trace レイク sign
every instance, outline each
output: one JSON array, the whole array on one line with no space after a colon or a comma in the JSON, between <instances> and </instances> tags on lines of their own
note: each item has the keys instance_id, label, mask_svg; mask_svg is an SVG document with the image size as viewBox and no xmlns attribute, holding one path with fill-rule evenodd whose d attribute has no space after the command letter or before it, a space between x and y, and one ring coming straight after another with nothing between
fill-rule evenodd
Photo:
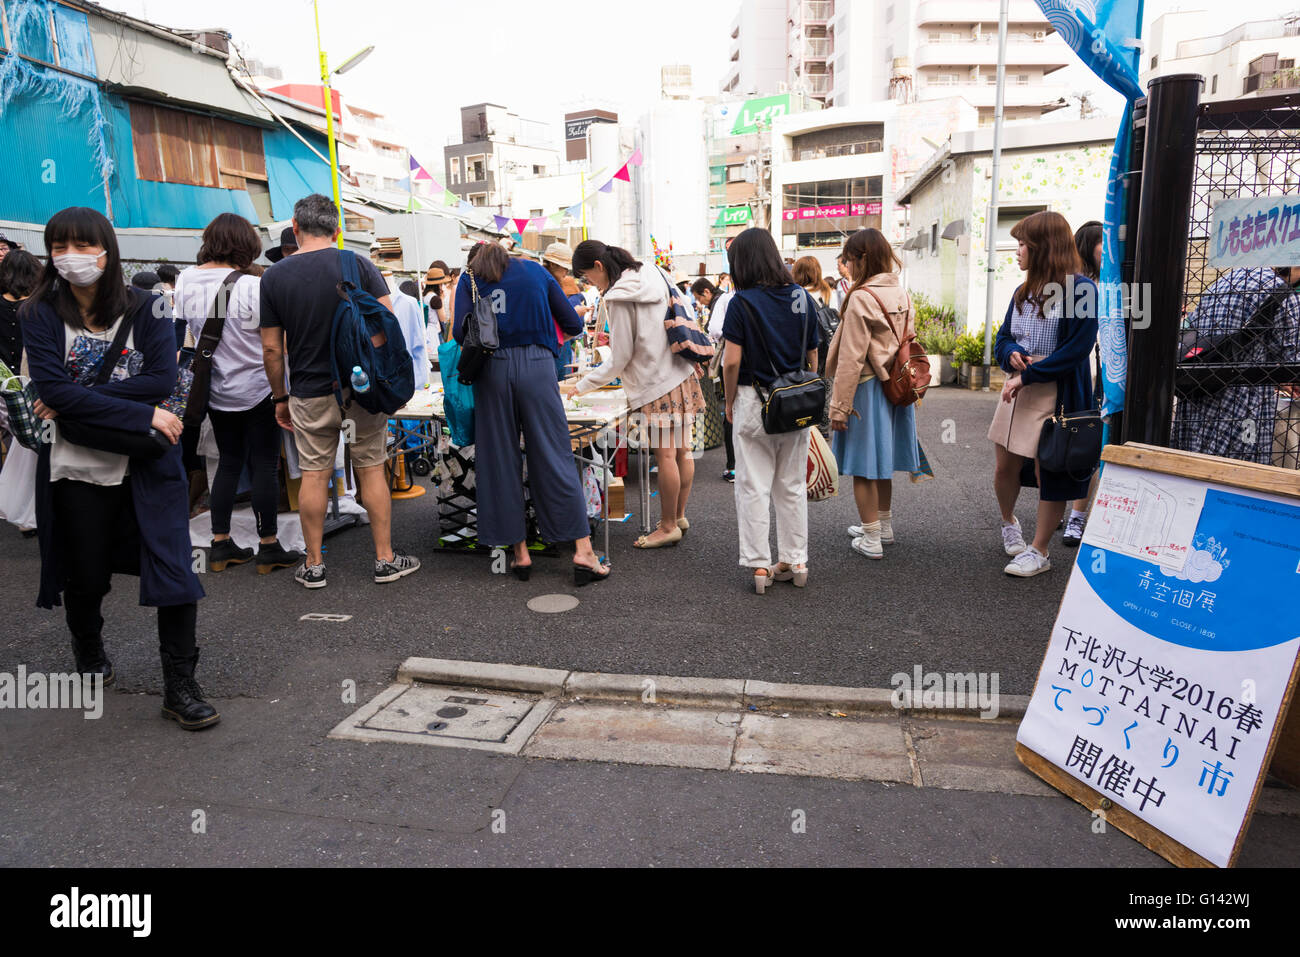
<instances>
[{"instance_id":1,"label":"\u30ec\u30a4\u30af sign","mask_svg":"<svg viewBox=\"0 0 1300 957\"><path fill-rule=\"evenodd\" d=\"M720 210L715 226L727 227L748 224L752 220L751 209L747 206L731 207Z\"/></svg>"},{"instance_id":2,"label":"\u30ec\u30a4\u30af sign","mask_svg":"<svg viewBox=\"0 0 1300 957\"><path fill-rule=\"evenodd\" d=\"M1213 208L1209 249L1209 264L1220 269L1241 267L1300 266L1300 197L1292 195L1253 197L1220 200Z\"/></svg>"},{"instance_id":3,"label":"\u30ec\u30a4\u30af sign","mask_svg":"<svg viewBox=\"0 0 1300 957\"><path fill-rule=\"evenodd\" d=\"M882 202L869 202L826 206L804 207L785 210L782 217L787 221L835 217L878 215L882 212Z\"/></svg>"},{"instance_id":4,"label":"\u30ec\u30a4\u30af sign","mask_svg":"<svg viewBox=\"0 0 1300 957\"><path fill-rule=\"evenodd\" d=\"M752 99L745 102L742 106L731 130L731 135L743 135L757 132L760 126L769 127L774 120L790 111L790 98L789 93L775 96Z\"/></svg>"}]
</instances>

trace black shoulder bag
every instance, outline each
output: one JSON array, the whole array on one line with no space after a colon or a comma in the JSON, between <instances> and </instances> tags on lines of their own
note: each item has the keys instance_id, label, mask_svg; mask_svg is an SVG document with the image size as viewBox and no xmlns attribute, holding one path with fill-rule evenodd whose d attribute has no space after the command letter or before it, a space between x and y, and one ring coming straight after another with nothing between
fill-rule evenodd
<instances>
[{"instance_id":1,"label":"black shoulder bag","mask_svg":"<svg viewBox=\"0 0 1300 957\"><path fill-rule=\"evenodd\" d=\"M201 424L209 406L212 357L221 340L227 316L229 297L238 281L244 274L239 270L233 270L224 279L209 310L190 367L193 378L188 400L182 417L186 428L196 427Z\"/></svg>"},{"instance_id":2,"label":"black shoulder bag","mask_svg":"<svg viewBox=\"0 0 1300 957\"><path fill-rule=\"evenodd\" d=\"M480 297L475 278L471 270L465 270L471 283L472 309L464 319L465 333L461 347L461 354L457 368L458 378L461 383L467 385L473 384L480 375L484 366L499 346L497 318L491 307L490 300Z\"/></svg>"},{"instance_id":3,"label":"black shoulder bag","mask_svg":"<svg viewBox=\"0 0 1300 957\"><path fill-rule=\"evenodd\" d=\"M1063 473L1075 482L1088 480L1099 465L1103 444L1103 424L1098 402L1092 409L1066 414L1062 402L1056 415L1046 420L1041 429L1038 450L1038 458L1041 468L1052 472ZM1099 348L1095 354L1097 359L1097 380L1101 379Z\"/></svg>"},{"instance_id":4,"label":"black shoulder bag","mask_svg":"<svg viewBox=\"0 0 1300 957\"><path fill-rule=\"evenodd\" d=\"M774 382L766 394L756 379L752 383L762 405L762 418L764 429L769 435L795 431L815 425L821 420L826 400L826 383L818 374L804 368L809 316L805 313L799 346L800 366L794 371L782 373L777 369L757 321L750 324L756 341L763 347L774 375ZM748 316L756 319L749 304L737 292L732 301L732 308L738 303L743 305Z\"/></svg>"},{"instance_id":5,"label":"black shoulder bag","mask_svg":"<svg viewBox=\"0 0 1300 957\"><path fill-rule=\"evenodd\" d=\"M133 459L157 460L173 445L166 436L152 428L146 433L108 427L102 427L60 417L57 421L59 438L80 446L104 452L125 455ZM134 321L134 310L129 309L123 318L108 350L104 355L94 381L95 385L106 384L123 352Z\"/></svg>"}]
</instances>

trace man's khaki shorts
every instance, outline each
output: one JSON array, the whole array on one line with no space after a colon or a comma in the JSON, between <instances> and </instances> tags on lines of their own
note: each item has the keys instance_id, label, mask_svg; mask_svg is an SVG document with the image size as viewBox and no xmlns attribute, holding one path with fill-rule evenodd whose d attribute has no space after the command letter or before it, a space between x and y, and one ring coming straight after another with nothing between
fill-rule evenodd
<instances>
[{"instance_id":1,"label":"man's khaki shorts","mask_svg":"<svg viewBox=\"0 0 1300 957\"><path fill-rule=\"evenodd\" d=\"M335 397L331 396L304 398L290 397L288 404L301 469L308 471L333 471L341 429L346 431L344 437L349 444L353 467L362 468L382 465L386 462L387 416L381 413L371 414L354 402L350 403L345 417Z\"/></svg>"}]
</instances>

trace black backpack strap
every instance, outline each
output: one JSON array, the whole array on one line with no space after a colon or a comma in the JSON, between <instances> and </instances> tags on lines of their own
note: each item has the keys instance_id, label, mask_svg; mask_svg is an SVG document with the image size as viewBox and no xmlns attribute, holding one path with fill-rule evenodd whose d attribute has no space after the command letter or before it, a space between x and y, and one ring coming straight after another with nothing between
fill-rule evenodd
<instances>
[{"instance_id":1,"label":"black backpack strap","mask_svg":"<svg viewBox=\"0 0 1300 957\"><path fill-rule=\"evenodd\" d=\"M124 312L121 322L107 351L103 357L94 380L94 385L102 385L107 383L121 356L125 349L125 344L133 326L135 312L139 304L133 301Z\"/></svg>"},{"instance_id":2,"label":"black backpack strap","mask_svg":"<svg viewBox=\"0 0 1300 957\"><path fill-rule=\"evenodd\" d=\"M183 418L186 425L198 426L201 422L209 405L212 357L221 340L228 312L229 297L238 281L245 274L240 270L233 270L225 278L219 288L210 308L197 344L191 368L193 379Z\"/></svg>"}]
</instances>

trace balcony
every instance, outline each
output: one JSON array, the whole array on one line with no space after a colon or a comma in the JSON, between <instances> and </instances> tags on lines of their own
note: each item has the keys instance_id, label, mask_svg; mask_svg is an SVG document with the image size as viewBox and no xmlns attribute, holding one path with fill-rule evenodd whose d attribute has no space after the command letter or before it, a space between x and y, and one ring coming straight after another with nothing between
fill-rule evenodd
<instances>
[{"instance_id":1,"label":"balcony","mask_svg":"<svg viewBox=\"0 0 1300 957\"><path fill-rule=\"evenodd\" d=\"M830 55L832 48L831 41L826 38L809 38L803 40L797 49L805 61L812 60L825 60Z\"/></svg>"},{"instance_id":2,"label":"balcony","mask_svg":"<svg viewBox=\"0 0 1300 957\"><path fill-rule=\"evenodd\" d=\"M990 41L969 39L964 42L927 42L918 45L913 65L918 69L947 66L978 66L996 69L998 58L998 46L995 35ZM1009 73L1016 67L1040 67L1049 72L1066 67L1069 63L1069 51L1063 43L1030 39L1014 42L1008 41L1006 59Z\"/></svg>"},{"instance_id":3,"label":"balcony","mask_svg":"<svg viewBox=\"0 0 1300 957\"><path fill-rule=\"evenodd\" d=\"M879 140L868 140L813 148L803 148L782 151L783 161L787 163L810 161L843 156L860 155L883 152L883 142Z\"/></svg>"},{"instance_id":4,"label":"balcony","mask_svg":"<svg viewBox=\"0 0 1300 957\"><path fill-rule=\"evenodd\" d=\"M959 96L977 108L993 109L996 104L996 85L992 83L974 83L969 81L956 83L929 83L916 87L917 100L931 100ZM1004 104L1006 108L1038 107L1051 105L1069 96L1070 88L1067 84L1039 82L1021 85L1014 82L1009 77L1005 89Z\"/></svg>"},{"instance_id":5,"label":"balcony","mask_svg":"<svg viewBox=\"0 0 1300 957\"><path fill-rule=\"evenodd\" d=\"M988 22L996 24L998 19L998 5L994 3L974 4L967 0L926 0L917 6L916 25ZM1017 24L1041 24L1043 29L1047 29L1047 22L1041 10L1033 0L1010 0L1008 23Z\"/></svg>"},{"instance_id":6,"label":"balcony","mask_svg":"<svg viewBox=\"0 0 1300 957\"><path fill-rule=\"evenodd\" d=\"M806 25L815 24L824 24L834 15L834 3L830 0L805 0L801 5L802 22Z\"/></svg>"},{"instance_id":7,"label":"balcony","mask_svg":"<svg viewBox=\"0 0 1300 957\"><path fill-rule=\"evenodd\" d=\"M816 97L825 96L831 89L831 78L829 74L821 73L804 75L796 81L796 87L806 90L809 95Z\"/></svg>"}]
</instances>

